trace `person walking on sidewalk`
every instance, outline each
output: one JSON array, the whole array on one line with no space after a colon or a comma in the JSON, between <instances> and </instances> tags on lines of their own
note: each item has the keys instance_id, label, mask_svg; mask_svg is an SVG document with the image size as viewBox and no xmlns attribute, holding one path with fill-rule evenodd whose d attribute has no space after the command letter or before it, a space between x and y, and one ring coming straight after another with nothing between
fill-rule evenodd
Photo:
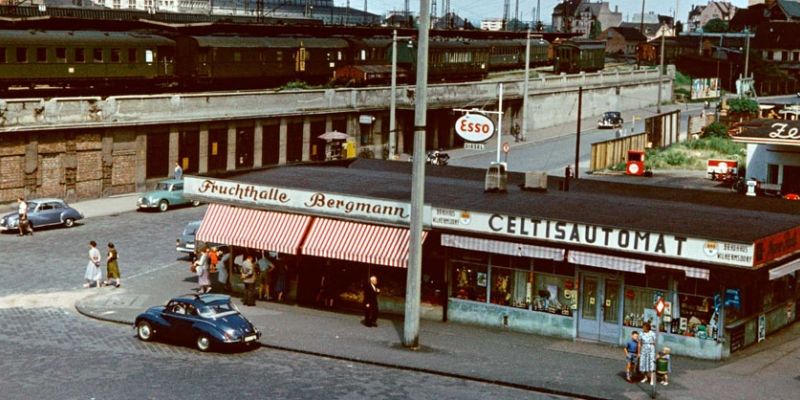
<instances>
[{"instance_id":1,"label":"person walking on sidewalk","mask_svg":"<svg viewBox=\"0 0 800 400\"><path fill-rule=\"evenodd\" d=\"M183 176L183 170L178 161L175 162L174 175L174 179L180 180Z\"/></svg>"},{"instance_id":2,"label":"person walking on sidewalk","mask_svg":"<svg viewBox=\"0 0 800 400\"><path fill-rule=\"evenodd\" d=\"M196 273L198 277L198 293L206 293L210 292L211 288L210 276L209 275L210 265L209 248L204 246L200 259L196 262Z\"/></svg>"},{"instance_id":3,"label":"person walking on sidewalk","mask_svg":"<svg viewBox=\"0 0 800 400\"><path fill-rule=\"evenodd\" d=\"M19 236L23 236L29 233L33 236L33 230L28 219L28 206L23 197L18 197L18 222Z\"/></svg>"},{"instance_id":4,"label":"person walking on sidewalk","mask_svg":"<svg viewBox=\"0 0 800 400\"><path fill-rule=\"evenodd\" d=\"M378 303L377 298L380 290L377 286L378 281L376 276L371 276L364 292L365 322L366 327L377 327L378 307Z\"/></svg>"},{"instance_id":5,"label":"person walking on sidewalk","mask_svg":"<svg viewBox=\"0 0 800 400\"><path fill-rule=\"evenodd\" d=\"M244 293L243 304L246 306L255 306L255 286L257 273L255 269L256 267L253 261L253 255L248 253L246 256L241 268L241 279L244 284Z\"/></svg>"},{"instance_id":6,"label":"person walking on sidewalk","mask_svg":"<svg viewBox=\"0 0 800 400\"><path fill-rule=\"evenodd\" d=\"M271 272L275 269L274 265L263 251L257 263L260 274L260 286L258 292L258 299L263 300L269 300L270 294L270 288Z\"/></svg>"},{"instance_id":7,"label":"person walking on sidewalk","mask_svg":"<svg viewBox=\"0 0 800 400\"><path fill-rule=\"evenodd\" d=\"M288 271L287 268L288 268L284 260L276 257L274 258L275 268L275 287L276 297L279 302L283 301L284 295L286 288L286 283Z\"/></svg>"},{"instance_id":8,"label":"person walking on sidewalk","mask_svg":"<svg viewBox=\"0 0 800 400\"><path fill-rule=\"evenodd\" d=\"M633 377L636 367L636 362L639 356L639 334L637 331L633 331L629 340L626 344L624 350L626 361L626 379L628 382L632 382Z\"/></svg>"},{"instance_id":9,"label":"person walking on sidewalk","mask_svg":"<svg viewBox=\"0 0 800 400\"><path fill-rule=\"evenodd\" d=\"M116 281L113 283L116 288L120 287L120 273L118 263L118 253L113 243L109 241L108 245L107 264L107 277L106 284L111 286L112 280Z\"/></svg>"},{"instance_id":10,"label":"person walking on sidewalk","mask_svg":"<svg viewBox=\"0 0 800 400\"><path fill-rule=\"evenodd\" d=\"M93 240L89 242L89 261L86 267L85 276L86 283L83 286L88 289L94 281L97 287L101 287L102 271L100 267L101 257L100 251L96 248L97 244Z\"/></svg>"},{"instance_id":11,"label":"person walking on sidewalk","mask_svg":"<svg viewBox=\"0 0 800 400\"><path fill-rule=\"evenodd\" d=\"M656 357L655 344L656 337L654 332L651 330L651 326L649 322L645 322L643 325L643 331L640 337L640 350L639 369L645 375L641 382L644 383L649 381L651 385L655 385L655 361Z\"/></svg>"}]
</instances>

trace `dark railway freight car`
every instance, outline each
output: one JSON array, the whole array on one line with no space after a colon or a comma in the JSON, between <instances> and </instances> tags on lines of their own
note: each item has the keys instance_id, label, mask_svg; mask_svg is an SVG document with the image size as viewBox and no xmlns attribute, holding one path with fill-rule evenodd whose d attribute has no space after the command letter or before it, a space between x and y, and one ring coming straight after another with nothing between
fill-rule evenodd
<instances>
[{"instance_id":1,"label":"dark railway freight car","mask_svg":"<svg viewBox=\"0 0 800 400\"><path fill-rule=\"evenodd\" d=\"M177 38L178 50L178 67L177 72L182 86L189 87L199 86L250 87L267 87L295 80L311 83L324 83L330 80L337 65L346 63L349 57L349 48L346 40L335 38L216 36L182 36Z\"/></svg>"},{"instance_id":2,"label":"dark railway freight car","mask_svg":"<svg viewBox=\"0 0 800 400\"><path fill-rule=\"evenodd\" d=\"M0 30L0 90L16 87L52 86L59 87L96 87L113 86L117 88L165 85L174 81L174 64L175 42L165 37L147 34L125 32Z\"/></svg>"},{"instance_id":3,"label":"dark railway freight car","mask_svg":"<svg viewBox=\"0 0 800 400\"><path fill-rule=\"evenodd\" d=\"M485 41L490 50L489 65L488 67L490 71L495 71L516 69L520 69L524 68L525 59L526 39L510 39L508 40L489 40ZM549 61L548 53L549 43L541 38L531 38L530 47L530 66L535 66L546 65Z\"/></svg>"},{"instance_id":4,"label":"dark railway freight car","mask_svg":"<svg viewBox=\"0 0 800 400\"><path fill-rule=\"evenodd\" d=\"M554 73L563 73L594 72L604 68L605 56L605 42L593 40L567 40L555 46Z\"/></svg>"}]
</instances>

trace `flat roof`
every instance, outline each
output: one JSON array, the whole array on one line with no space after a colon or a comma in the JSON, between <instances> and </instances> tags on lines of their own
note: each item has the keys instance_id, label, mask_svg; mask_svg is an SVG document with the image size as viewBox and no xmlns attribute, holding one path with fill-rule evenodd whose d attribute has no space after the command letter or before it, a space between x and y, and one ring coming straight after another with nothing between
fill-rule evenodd
<instances>
[{"instance_id":1,"label":"flat roof","mask_svg":"<svg viewBox=\"0 0 800 400\"><path fill-rule=\"evenodd\" d=\"M485 169L444 166L426 166L425 202L436 207L592 224L620 228L665 233L682 236L747 243L800 226L800 203L774 198L756 197L689 189L670 188L592 180L571 180L568 193L558 189L563 178L549 177L547 191L523 191L524 173L508 173L507 193L485 193L484 188ZM410 200L411 176L411 162L358 159L353 161L276 167L226 177L245 183L368 197L406 202Z\"/></svg>"}]
</instances>

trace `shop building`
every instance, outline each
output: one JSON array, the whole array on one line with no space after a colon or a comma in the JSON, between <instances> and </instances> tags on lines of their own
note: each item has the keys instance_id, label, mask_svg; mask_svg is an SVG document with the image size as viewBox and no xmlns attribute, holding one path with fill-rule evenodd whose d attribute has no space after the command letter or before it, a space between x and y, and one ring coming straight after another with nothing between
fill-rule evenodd
<instances>
[{"instance_id":1,"label":"shop building","mask_svg":"<svg viewBox=\"0 0 800 400\"><path fill-rule=\"evenodd\" d=\"M659 344L671 346L673 353L708 359L721 359L795 321L797 315L800 238L800 219L794 203L778 199L748 198L728 194L573 179L565 192L563 178L549 177L547 190L524 189L525 175L510 173L506 193L484 193L485 170L438 166L427 170L423 264L423 317L560 337L621 344L648 320L659 326ZM290 259L295 297L299 303L312 303L322 284L339 304L359 305L361 288L370 274L378 275L383 287L382 311L403 313L410 213L410 164L369 159L343 163L281 167L248 173L230 180L193 176L185 177L185 191L189 198L211 202L197 239L254 249L277 251ZM657 317L654 306L659 298L667 302L663 320Z\"/></svg>"},{"instance_id":2,"label":"shop building","mask_svg":"<svg viewBox=\"0 0 800 400\"><path fill-rule=\"evenodd\" d=\"M800 194L800 122L796 119L800 111L795 107L786 107L778 112L788 119L759 119L751 121L740 127L740 131L732 138L735 142L747 143L747 178L758 180L768 193L777 195Z\"/></svg>"}]
</instances>

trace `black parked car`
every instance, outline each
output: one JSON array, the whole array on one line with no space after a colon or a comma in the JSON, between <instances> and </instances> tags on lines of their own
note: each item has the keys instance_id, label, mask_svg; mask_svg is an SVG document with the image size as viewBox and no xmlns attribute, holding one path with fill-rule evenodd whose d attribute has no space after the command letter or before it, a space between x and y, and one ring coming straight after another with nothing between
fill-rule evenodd
<instances>
[{"instance_id":1,"label":"black parked car","mask_svg":"<svg viewBox=\"0 0 800 400\"><path fill-rule=\"evenodd\" d=\"M231 301L230 296L215 294L190 294L172 299L164 306L152 307L137 317L134 324L138 338L144 341L150 341L157 337L167 339L192 343L201 351L226 347L245 347L257 344L261 334L250 321L245 318Z\"/></svg>"},{"instance_id":2,"label":"black parked car","mask_svg":"<svg viewBox=\"0 0 800 400\"><path fill-rule=\"evenodd\" d=\"M618 128L623 126L624 121L622 117L620 112L613 111L609 112L605 112L602 117L598 121L598 128Z\"/></svg>"}]
</instances>

